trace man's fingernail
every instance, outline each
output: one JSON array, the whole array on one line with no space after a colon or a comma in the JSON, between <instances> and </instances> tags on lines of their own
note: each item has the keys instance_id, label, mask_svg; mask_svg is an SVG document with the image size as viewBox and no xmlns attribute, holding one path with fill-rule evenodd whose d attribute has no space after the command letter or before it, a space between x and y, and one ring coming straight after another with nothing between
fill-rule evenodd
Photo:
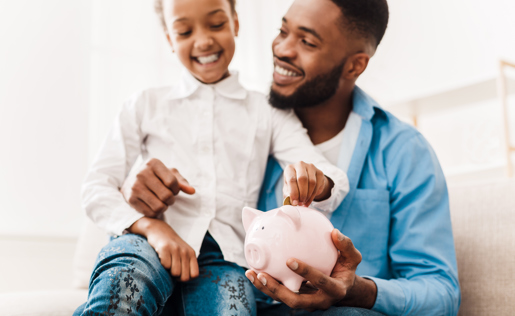
<instances>
[{"instance_id":1,"label":"man's fingernail","mask_svg":"<svg viewBox=\"0 0 515 316\"><path fill-rule=\"evenodd\" d=\"M247 278L249 279L251 283L254 283L254 277L253 276L249 274L248 276L246 273Z\"/></svg>"},{"instance_id":2,"label":"man's fingernail","mask_svg":"<svg viewBox=\"0 0 515 316\"><path fill-rule=\"evenodd\" d=\"M260 275L258 275L258 279L265 287L267 283L267 282L266 278L264 276Z\"/></svg>"},{"instance_id":3,"label":"man's fingernail","mask_svg":"<svg viewBox=\"0 0 515 316\"><path fill-rule=\"evenodd\" d=\"M295 199L292 203L293 206L297 206L298 205L298 201L296 200Z\"/></svg>"},{"instance_id":4,"label":"man's fingernail","mask_svg":"<svg viewBox=\"0 0 515 316\"><path fill-rule=\"evenodd\" d=\"M294 261L292 261L288 263L288 267L292 270L295 270L293 271L297 270L299 266L297 262L293 260Z\"/></svg>"},{"instance_id":5,"label":"man's fingernail","mask_svg":"<svg viewBox=\"0 0 515 316\"><path fill-rule=\"evenodd\" d=\"M340 241L344 240L345 236L339 231L338 232L338 240Z\"/></svg>"}]
</instances>

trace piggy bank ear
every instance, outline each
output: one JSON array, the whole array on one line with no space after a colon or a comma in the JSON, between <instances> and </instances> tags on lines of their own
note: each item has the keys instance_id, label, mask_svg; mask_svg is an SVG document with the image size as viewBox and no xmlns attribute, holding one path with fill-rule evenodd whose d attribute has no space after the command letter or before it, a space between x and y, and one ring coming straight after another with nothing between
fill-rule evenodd
<instances>
[{"instance_id":1,"label":"piggy bank ear","mask_svg":"<svg viewBox=\"0 0 515 316\"><path fill-rule=\"evenodd\" d=\"M258 216L264 212L259 211L259 210L248 207L244 207L242 213L242 220L244 227L244 228L247 233L248 228L251 224L254 219Z\"/></svg>"},{"instance_id":2,"label":"piggy bank ear","mask_svg":"<svg viewBox=\"0 0 515 316\"><path fill-rule=\"evenodd\" d=\"M285 218L292 223L295 229L299 229L301 225L301 218L299 210L296 207L288 205L286 205L281 207L278 211L276 215Z\"/></svg>"}]
</instances>

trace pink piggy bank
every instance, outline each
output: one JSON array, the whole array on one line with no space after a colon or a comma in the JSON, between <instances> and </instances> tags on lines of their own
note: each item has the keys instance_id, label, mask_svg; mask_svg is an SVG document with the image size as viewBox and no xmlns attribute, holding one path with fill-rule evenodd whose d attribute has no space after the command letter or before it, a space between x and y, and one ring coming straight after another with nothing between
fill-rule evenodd
<instances>
[{"instance_id":1,"label":"pink piggy bank","mask_svg":"<svg viewBox=\"0 0 515 316\"><path fill-rule=\"evenodd\" d=\"M337 259L338 253L332 241L331 236L333 226L326 216L315 210L298 206L285 205L279 208L266 212L247 207L243 208L242 219L246 233L245 244L245 258L251 269L257 273L265 272L276 279L293 292L298 292L304 279L287 267L286 260L292 257L298 259L330 276Z\"/></svg>"}]
</instances>

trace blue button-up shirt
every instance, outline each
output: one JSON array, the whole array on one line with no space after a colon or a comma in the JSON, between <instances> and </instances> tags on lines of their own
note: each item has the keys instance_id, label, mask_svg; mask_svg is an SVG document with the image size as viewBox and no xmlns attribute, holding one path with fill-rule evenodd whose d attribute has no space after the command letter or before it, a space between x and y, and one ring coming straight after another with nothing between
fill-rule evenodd
<instances>
[{"instance_id":1,"label":"blue button-up shirt","mask_svg":"<svg viewBox=\"0 0 515 316\"><path fill-rule=\"evenodd\" d=\"M389 315L456 315L460 304L460 291L457 273L457 267L449 209L448 193L444 176L436 156L429 144L417 130L399 120L387 111L382 110L376 102L356 86L353 95L353 110L363 118L359 136L348 171L350 190L347 196L331 217L332 224L350 238L363 257L356 274L373 280L377 286L377 297L373 310ZM276 161L270 158L258 205L260 210L268 210L278 207L274 189L282 175L282 169ZM341 148L342 153L347 148Z\"/></svg>"}]
</instances>

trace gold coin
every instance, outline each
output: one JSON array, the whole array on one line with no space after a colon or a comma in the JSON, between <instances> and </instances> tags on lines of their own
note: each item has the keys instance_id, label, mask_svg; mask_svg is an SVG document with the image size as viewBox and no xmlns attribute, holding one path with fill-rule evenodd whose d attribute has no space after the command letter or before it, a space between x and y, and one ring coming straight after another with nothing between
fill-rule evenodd
<instances>
[{"instance_id":1,"label":"gold coin","mask_svg":"<svg viewBox=\"0 0 515 316\"><path fill-rule=\"evenodd\" d=\"M284 205L291 205L291 203L290 196L288 196L284 199L283 204Z\"/></svg>"}]
</instances>

